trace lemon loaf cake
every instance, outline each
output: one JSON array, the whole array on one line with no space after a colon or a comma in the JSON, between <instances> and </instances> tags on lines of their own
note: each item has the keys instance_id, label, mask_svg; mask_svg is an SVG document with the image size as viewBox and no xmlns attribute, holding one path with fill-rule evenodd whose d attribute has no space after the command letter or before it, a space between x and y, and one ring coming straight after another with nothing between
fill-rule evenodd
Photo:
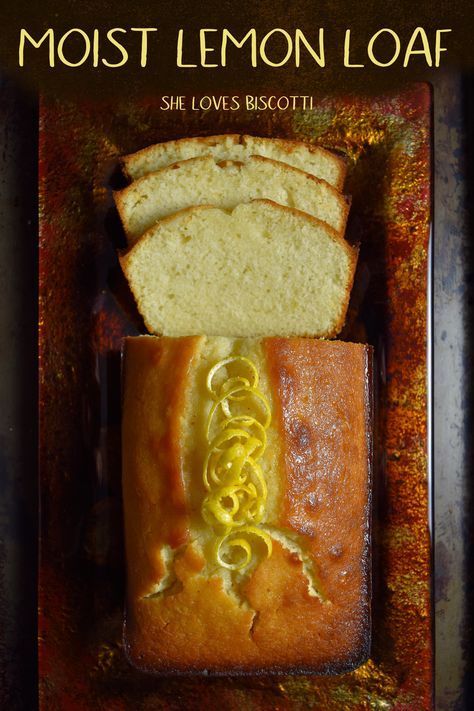
<instances>
[{"instance_id":1,"label":"lemon loaf cake","mask_svg":"<svg viewBox=\"0 0 474 711\"><path fill-rule=\"evenodd\" d=\"M124 639L129 660L141 669L162 673L338 673L352 669L367 659L370 643L371 350L367 345L299 338L240 339L200 337L174 338L143 336L126 339L124 350L123 447L123 489L127 567L127 597Z\"/></svg>"},{"instance_id":2,"label":"lemon loaf cake","mask_svg":"<svg viewBox=\"0 0 474 711\"><path fill-rule=\"evenodd\" d=\"M342 190L346 172L345 160L335 154L322 148L298 141L231 134L206 137L186 138L152 145L122 159L125 171L131 179L136 179L148 173L153 172L173 163L209 154L218 162L223 160L246 161L253 155L259 155L286 163L327 181L337 189Z\"/></svg>"},{"instance_id":3,"label":"lemon loaf cake","mask_svg":"<svg viewBox=\"0 0 474 711\"><path fill-rule=\"evenodd\" d=\"M199 334L236 336L299 335L334 337L341 329L344 322L357 259L357 250L323 222L302 212L264 200L255 200L227 211L210 206L193 207L167 218L153 227L130 249L120 257L121 265L148 330L153 333L174 336Z\"/></svg>"},{"instance_id":4,"label":"lemon loaf cake","mask_svg":"<svg viewBox=\"0 0 474 711\"><path fill-rule=\"evenodd\" d=\"M113 194L129 243L133 243L149 228L159 220L190 206L201 205L212 205L230 210L240 203L259 198L268 198L278 203L304 211L322 220L342 235L346 225L348 206L346 199L333 187L309 174L280 162L260 157L251 157L244 163L229 161L218 164L209 155L184 161L147 175L133 182L126 188Z\"/></svg>"}]
</instances>

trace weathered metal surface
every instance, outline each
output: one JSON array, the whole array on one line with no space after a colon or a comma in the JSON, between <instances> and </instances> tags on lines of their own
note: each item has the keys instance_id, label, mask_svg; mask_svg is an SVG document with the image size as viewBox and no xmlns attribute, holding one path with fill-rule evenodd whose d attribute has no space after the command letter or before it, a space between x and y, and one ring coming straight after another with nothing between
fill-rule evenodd
<instances>
[{"instance_id":1,"label":"weathered metal surface","mask_svg":"<svg viewBox=\"0 0 474 711\"><path fill-rule=\"evenodd\" d=\"M468 617L468 608L472 609L472 565L468 562L472 553L473 419L472 343L473 325L473 283L472 212L468 202L472 196L473 136L471 124L474 106L471 83L461 80L461 76L445 75L436 83L434 99L435 183L434 268L433 294L434 322L433 344L434 364L433 417L434 529L436 680L436 708L442 711L469 709L473 707L472 646L472 617Z\"/></svg>"},{"instance_id":2,"label":"weathered metal surface","mask_svg":"<svg viewBox=\"0 0 474 711\"><path fill-rule=\"evenodd\" d=\"M157 100L128 103L42 103L40 135L40 224L41 474L42 526L40 596L40 657L42 708L199 708L204 707L280 709L316 708L333 709L391 708L428 709L432 702L432 663L427 478L426 286L430 204L430 91L420 85L380 98L319 99L313 111L271 113L233 112L161 112ZM371 661L349 675L322 678L300 677L240 679L157 679L137 673L126 664L121 646L123 583L120 480L118 351L122 335L136 332L139 325L122 294L115 249L121 238L111 210L110 189L119 155L157 141L182 136L234 131L301 138L343 151L349 159L348 191L353 195L350 237L361 242L360 264L347 337L373 342L379 355L378 456L374 526L374 640Z\"/></svg>"}]
</instances>

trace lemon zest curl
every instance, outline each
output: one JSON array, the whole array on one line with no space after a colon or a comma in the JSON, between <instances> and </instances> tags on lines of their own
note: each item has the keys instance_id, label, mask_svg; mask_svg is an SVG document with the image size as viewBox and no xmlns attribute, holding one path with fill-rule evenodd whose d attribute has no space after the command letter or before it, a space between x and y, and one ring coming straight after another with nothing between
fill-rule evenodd
<instances>
[{"instance_id":1,"label":"lemon zest curl","mask_svg":"<svg viewBox=\"0 0 474 711\"><path fill-rule=\"evenodd\" d=\"M258 389L259 379L257 368L251 360L242 356L231 356L219 361L209 370L206 382L207 390L214 401L208 414L205 431L208 445L203 467L203 482L207 493L201 507L201 514L205 522L213 529L215 536L213 555L215 562L221 567L234 571L244 571L255 559L254 545L263 544L268 558L272 552L272 537L259 526L264 517L267 497L267 485L259 461L267 446L267 430L271 421L271 410L267 397ZM228 376L216 387L216 376L220 370L237 364L244 374ZM231 410L237 402L245 413L236 413Z\"/></svg>"}]
</instances>

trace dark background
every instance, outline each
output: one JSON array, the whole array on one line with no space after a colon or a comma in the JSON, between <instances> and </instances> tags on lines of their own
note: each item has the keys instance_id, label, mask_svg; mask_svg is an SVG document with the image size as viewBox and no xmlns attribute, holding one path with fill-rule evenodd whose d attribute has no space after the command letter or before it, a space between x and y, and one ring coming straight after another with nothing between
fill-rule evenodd
<instances>
[{"instance_id":1,"label":"dark background","mask_svg":"<svg viewBox=\"0 0 474 711\"><path fill-rule=\"evenodd\" d=\"M474 708L474 683L471 679L472 519L472 365L473 282L472 255L474 167L474 83L471 68L474 63L474 9L464 2L408 3L281 2L238 3L222 0L218 3L148 2L140 6L118 2L20 2L5 4L0 10L0 523L0 709L33 709L37 706L36 637L36 590L38 525L37 476L37 190L38 92L81 95L93 98L107 92L133 96L144 92L257 91L262 94L268 89L297 94L351 91L377 91L407 80L419 79L433 83L434 168L432 386L433 539L436 660L436 708L445 710ZM323 70L307 62L299 71L292 67L251 69L248 62L236 59L227 69L176 70L174 53L177 28L228 27L237 37L253 26L262 32L278 26L289 30L299 27L312 38L320 26L326 27L328 66ZM25 70L16 68L20 27L39 37L47 27L88 29L157 26L160 34L160 54L150 51L148 68L139 69L137 56L131 53L128 65L120 69L51 69L38 61L29 61ZM371 34L382 27L396 29L403 42L419 24L427 29L452 28L453 32L445 36L444 70L429 71L421 58L408 69L343 69L340 57L345 28L352 28L354 54L360 53Z\"/></svg>"},{"instance_id":2,"label":"dark background","mask_svg":"<svg viewBox=\"0 0 474 711\"><path fill-rule=\"evenodd\" d=\"M289 93L302 93L380 90L401 81L418 79L432 80L440 70L428 72L425 58L414 56L405 70L399 59L393 67L383 68L366 65L364 69L344 68L342 58L345 29L350 28L353 58L367 59L367 41L380 28L391 28L399 35L403 52L414 29L422 25L433 41L434 29L449 28L453 31L442 36L448 51L442 54L441 65L455 68L472 66L473 55L474 13L466 0L419 0L415 3L402 0L396 2L333 0L213 0L206 2L191 0L148 0L138 3L122 0L42 0L18 0L8 3L4 0L0 15L2 38L0 45L0 62L14 71L16 78L27 87L86 96L120 92L123 97L151 90L160 93L188 90L225 92L231 89L265 93L265 89L278 87ZM281 27L292 33L297 26L315 43L319 27L325 27L326 67L320 68L307 56L298 70L290 62L279 69L260 64L254 70L249 63L247 45L241 50L229 49L229 65L225 68L180 69L176 67L176 38L178 28L184 28L187 53L196 53L198 28L225 28L240 38L252 27L260 38L272 28ZM18 69L18 48L20 29L25 28L38 40L48 27L54 27L56 39L72 27L84 29L90 36L94 27L100 30L102 42L106 30L115 27L158 27L158 32L150 35L148 67L139 68L139 44L137 34L129 32L121 37L131 53L127 64L120 68L92 67L90 61L75 69L59 64L53 69L49 67L45 45L36 50L28 46L25 68ZM120 54L104 41L103 54L113 62ZM385 49L389 57L393 43L388 36L384 38ZM66 56L73 53L73 40L67 46ZM76 52L79 58L82 46L79 39Z\"/></svg>"}]
</instances>

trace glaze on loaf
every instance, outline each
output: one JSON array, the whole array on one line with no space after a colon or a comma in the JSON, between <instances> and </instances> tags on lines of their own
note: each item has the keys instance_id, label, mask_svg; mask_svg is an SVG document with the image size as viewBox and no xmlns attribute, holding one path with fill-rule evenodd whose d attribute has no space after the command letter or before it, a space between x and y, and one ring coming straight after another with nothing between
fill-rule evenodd
<instances>
[{"instance_id":1,"label":"glaze on loaf","mask_svg":"<svg viewBox=\"0 0 474 711\"><path fill-rule=\"evenodd\" d=\"M127 605L124 643L131 662L142 669L159 673L336 673L352 669L367 659L370 645L370 581L371 347L356 344L299 338L235 339L203 336L175 338L144 336L126 339L124 350L123 449L123 486L127 563ZM273 533L273 549L268 558L257 548L254 564L246 573L222 571L208 558L209 531L200 513L205 490L202 481L202 462L205 449L204 424L209 404L205 383L207 370L220 359L237 355L251 360L259 368L261 389L270 402L272 417L266 449L260 463L269 489L262 527Z\"/></svg>"}]
</instances>

